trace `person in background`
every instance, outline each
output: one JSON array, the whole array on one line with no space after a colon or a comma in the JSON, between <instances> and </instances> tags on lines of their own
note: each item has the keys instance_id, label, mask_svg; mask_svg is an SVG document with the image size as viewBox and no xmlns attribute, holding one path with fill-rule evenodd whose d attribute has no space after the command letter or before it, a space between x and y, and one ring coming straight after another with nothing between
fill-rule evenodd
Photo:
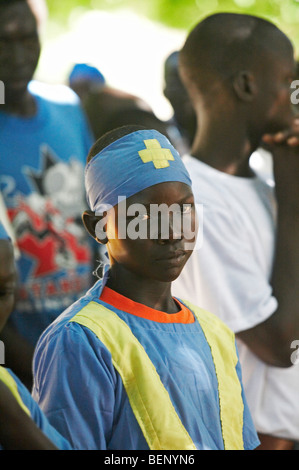
<instances>
[{"instance_id":1,"label":"person in background","mask_svg":"<svg viewBox=\"0 0 299 470\"><path fill-rule=\"evenodd\" d=\"M85 63L78 63L73 66L68 78L68 83L70 87L77 94L83 102L85 98L92 90L99 90L103 88L106 84L105 78L101 72L95 67L89 64Z\"/></svg>"},{"instance_id":2,"label":"person in background","mask_svg":"<svg viewBox=\"0 0 299 470\"><path fill-rule=\"evenodd\" d=\"M0 368L0 450L70 450L71 446L49 423L47 419L34 400L27 389L11 370L1 365ZM13 245L2 223L0 221L0 332L6 323L12 310L15 299L17 275L16 270Z\"/></svg>"},{"instance_id":3,"label":"person in background","mask_svg":"<svg viewBox=\"0 0 299 470\"><path fill-rule=\"evenodd\" d=\"M179 51L173 51L166 59L164 65L164 87L163 91L173 110L173 115L168 122L168 132L176 141L176 147L181 155L189 153L195 135L197 122L196 121L196 115L186 89L180 77L179 72L178 60L179 56Z\"/></svg>"},{"instance_id":4,"label":"person in background","mask_svg":"<svg viewBox=\"0 0 299 470\"><path fill-rule=\"evenodd\" d=\"M33 80L40 53L38 22L33 12L38 10L39 1L13 0L0 0L0 78L5 85L5 104L0 106L0 190L20 255L17 260L18 276L18 293L15 307L9 320L1 335L6 345L7 363L30 389L32 381L32 371L31 364L34 347L39 336L45 328L69 302L77 299L92 284L91 269L93 248L87 239L80 215L85 205L84 180L83 175L86 153L94 140L76 94L66 86L52 86Z\"/></svg>"},{"instance_id":5,"label":"person in background","mask_svg":"<svg viewBox=\"0 0 299 470\"><path fill-rule=\"evenodd\" d=\"M180 53L180 73L195 108L199 124L190 155L183 159L191 176L196 203L203 205L203 242L201 247L193 253L178 280L174 282L173 291L176 296L183 296L215 313L235 332L237 338L245 393L261 443L260 450L289 450L299 439L299 405L298 398L299 378L298 367L292 363L292 344L299 336L298 294L299 290L299 183L298 150L291 147L292 139L279 141L269 139L268 147L273 156L275 188L255 174L249 164L250 156L264 141L264 136L293 127L295 123L290 98L290 87L295 73L294 50L289 38L269 21L251 15L220 13L208 17L197 24L189 34Z\"/></svg>"}]
</instances>

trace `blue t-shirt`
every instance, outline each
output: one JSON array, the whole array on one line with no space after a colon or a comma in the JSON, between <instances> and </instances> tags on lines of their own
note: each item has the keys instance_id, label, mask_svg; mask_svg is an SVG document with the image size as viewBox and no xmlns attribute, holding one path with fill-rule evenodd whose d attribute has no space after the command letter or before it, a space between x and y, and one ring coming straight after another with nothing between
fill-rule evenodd
<instances>
[{"instance_id":1,"label":"blue t-shirt","mask_svg":"<svg viewBox=\"0 0 299 470\"><path fill-rule=\"evenodd\" d=\"M198 449L224 449L219 407L218 384L210 348L198 321L165 323L137 316L138 306L135 314L111 306L100 299L103 286L102 281L98 281L85 296L63 313L41 336L36 349L34 361L34 384L33 395L54 427L60 431L76 449L127 450L149 450L147 443L133 412L120 376L113 365L111 353L91 330L69 320L86 305L91 301L98 302L111 309L128 325L135 336L142 345L157 370L162 381L184 426ZM243 417L243 437L245 449L255 449L259 443L244 396L242 392L244 406ZM237 373L241 382L240 363L237 363Z\"/></svg>"},{"instance_id":2,"label":"blue t-shirt","mask_svg":"<svg viewBox=\"0 0 299 470\"><path fill-rule=\"evenodd\" d=\"M18 378L11 370L7 369L17 386L18 392L23 403L30 413L32 419L40 430L51 440L58 449L63 450L71 450L71 447L68 441L55 430L50 424L44 414L39 407L30 394L28 390ZM0 442L0 450L4 450L3 449Z\"/></svg>"},{"instance_id":3,"label":"blue t-shirt","mask_svg":"<svg viewBox=\"0 0 299 470\"><path fill-rule=\"evenodd\" d=\"M37 82L30 82L29 89L36 100L37 112L35 116L28 118L17 117L0 111L0 187L21 255L17 262L19 278L18 304L10 318L22 335L35 345L40 334L51 321L91 286L92 260L90 239L81 221L81 215L86 206L83 175L87 155L93 140L79 104L79 98L66 86L50 86Z\"/></svg>"},{"instance_id":4,"label":"blue t-shirt","mask_svg":"<svg viewBox=\"0 0 299 470\"><path fill-rule=\"evenodd\" d=\"M8 234L4 226L0 220L0 240L8 240L9 238Z\"/></svg>"}]
</instances>

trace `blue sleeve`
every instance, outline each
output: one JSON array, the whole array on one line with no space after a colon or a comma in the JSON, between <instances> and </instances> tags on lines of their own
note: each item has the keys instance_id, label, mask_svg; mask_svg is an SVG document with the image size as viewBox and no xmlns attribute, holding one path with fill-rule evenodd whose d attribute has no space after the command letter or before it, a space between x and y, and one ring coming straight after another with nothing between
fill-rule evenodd
<instances>
[{"instance_id":1,"label":"blue sleeve","mask_svg":"<svg viewBox=\"0 0 299 470\"><path fill-rule=\"evenodd\" d=\"M86 151L85 156L87 157L88 154L91 147L94 143L95 139L90 127L89 121L85 112L81 106L80 104L78 105L80 117L79 118L81 122L81 126L84 143L85 149ZM86 163L86 159L85 162L83 163Z\"/></svg>"},{"instance_id":2,"label":"blue sleeve","mask_svg":"<svg viewBox=\"0 0 299 470\"><path fill-rule=\"evenodd\" d=\"M113 420L115 405L116 388L121 386L115 372L111 359L110 352L103 346L92 332L75 323L71 323L64 327L63 331L55 338L37 346L34 361L34 371L35 381L33 395L54 427L69 440L75 449L91 450L92 449L105 450L109 441L113 427Z\"/></svg>"},{"instance_id":3,"label":"blue sleeve","mask_svg":"<svg viewBox=\"0 0 299 470\"><path fill-rule=\"evenodd\" d=\"M13 377L17 385L18 391L23 402L30 412L32 419L40 430L55 444L58 449L63 450L71 450L71 446L69 442L51 425L46 417L36 402L30 394L28 390L24 385L12 371L10 373Z\"/></svg>"}]
</instances>

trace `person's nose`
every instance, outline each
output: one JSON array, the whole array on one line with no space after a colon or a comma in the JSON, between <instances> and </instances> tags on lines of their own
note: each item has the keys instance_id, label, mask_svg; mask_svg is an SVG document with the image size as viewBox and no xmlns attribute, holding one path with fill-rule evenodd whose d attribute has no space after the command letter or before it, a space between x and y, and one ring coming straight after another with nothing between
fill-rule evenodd
<instances>
[{"instance_id":1,"label":"person's nose","mask_svg":"<svg viewBox=\"0 0 299 470\"><path fill-rule=\"evenodd\" d=\"M158 241L161 243L172 243L177 242L177 241L182 239L182 230L181 217L177 215L173 214L168 216L168 218L161 221L161 228L160 226Z\"/></svg>"}]
</instances>

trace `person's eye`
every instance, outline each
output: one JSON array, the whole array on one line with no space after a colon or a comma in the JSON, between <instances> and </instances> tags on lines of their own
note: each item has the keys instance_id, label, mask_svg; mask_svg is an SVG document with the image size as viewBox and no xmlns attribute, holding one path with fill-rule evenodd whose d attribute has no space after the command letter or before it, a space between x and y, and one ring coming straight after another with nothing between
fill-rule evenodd
<instances>
[{"instance_id":1,"label":"person's eye","mask_svg":"<svg viewBox=\"0 0 299 470\"><path fill-rule=\"evenodd\" d=\"M14 294L14 291L12 289L9 289L5 290L0 290L0 299L2 299L9 296Z\"/></svg>"},{"instance_id":2,"label":"person's eye","mask_svg":"<svg viewBox=\"0 0 299 470\"><path fill-rule=\"evenodd\" d=\"M190 204L183 204L182 209L181 207L181 211L182 215L186 215L191 213L192 211L192 205Z\"/></svg>"},{"instance_id":3,"label":"person's eye","mask_svg":"<svg viewBox=\"0 0 299 470\"><path fill-rule=\"evenodd\" d=\"M149 219L150 218L149 214L140 214L136 217L141 221L145 221Z\"/></svg>"},{"instance_id":4,"label":"person's eye","mask_svg":"<svg viewBox=\"0 0 299 470\"><path fill-rule=\"evenodd\" d=\"M140 221L145 221L149 219L151 217L147 214L143 213L138 213L138 214L127 216L127 220L136 220L136 219Z\"/></svg>"}]
</instances>

